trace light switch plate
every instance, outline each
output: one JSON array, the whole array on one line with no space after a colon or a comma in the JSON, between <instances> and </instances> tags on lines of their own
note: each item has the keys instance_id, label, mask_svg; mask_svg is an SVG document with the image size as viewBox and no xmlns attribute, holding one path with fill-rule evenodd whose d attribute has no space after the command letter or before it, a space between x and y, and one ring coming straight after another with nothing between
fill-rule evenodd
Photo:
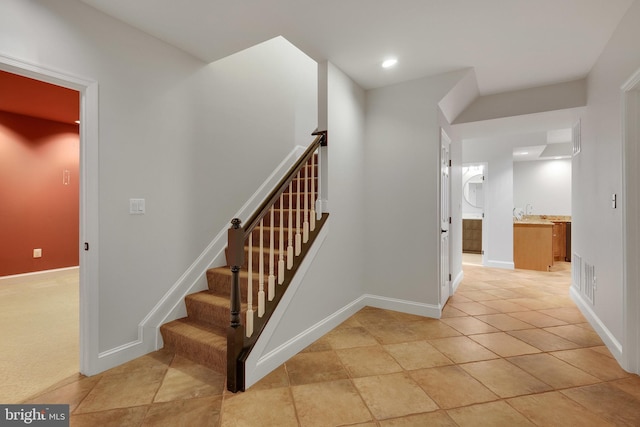
<instances>
[{"instance_id":1,"label":"light switch plate","mask_svg":"<svg viewBox=\"0 0 640 427\"><path fill-rule=\"evenodd\" d=\"M129 213L135 215L140 215L145 214L145 199L135 199L131 198L133 199L129 199L130 204L130 208Z\"/></svg>"}]
</instances>

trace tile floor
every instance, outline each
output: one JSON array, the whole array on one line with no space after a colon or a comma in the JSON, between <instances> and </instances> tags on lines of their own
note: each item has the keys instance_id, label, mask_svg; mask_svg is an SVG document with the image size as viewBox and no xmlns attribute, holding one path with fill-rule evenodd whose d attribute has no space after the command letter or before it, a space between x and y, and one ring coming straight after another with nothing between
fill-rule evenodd
<instances>
[{"instance_id":1,"label":"tile floor","mask_svg":"<svg viewBox=\"0 0 640 427\"><path fill-rule=\"evenodd\" d=\"M465 279L447 305L441 321L373 308L365 308L284 364L245 393L231 394L225 391L224 376L161 350L94 377L74 377L28 402L71 404L71 426L381 426L640 426L640 377L623 372L568 296L570 273L566 270L556 272L508 271L464 265Z\"/></svg>"}]
</instances>

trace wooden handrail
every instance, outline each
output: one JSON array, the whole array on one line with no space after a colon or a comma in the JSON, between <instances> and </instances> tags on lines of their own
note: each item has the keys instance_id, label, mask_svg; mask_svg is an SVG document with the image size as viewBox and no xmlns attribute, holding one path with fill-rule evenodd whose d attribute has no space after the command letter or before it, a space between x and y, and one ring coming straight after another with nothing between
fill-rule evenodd
<instances>
[{"instance_id":1,"label":"wooden handrail","mask_svg":"<svg viewBox=\"0 0 640 427\"><path fill-rule=\"evenodd\" d=\"M326 146L327 131L318 131L313 133L316 138L305 151L292 167L288 170L287 174L283 177L253 214L245 223L243 227L244 233L244 237L248 237L249 233L253 230L260 220L274 204L295 177L299 169L308 161L319 146Z\"/></svg>"}]
</instances>

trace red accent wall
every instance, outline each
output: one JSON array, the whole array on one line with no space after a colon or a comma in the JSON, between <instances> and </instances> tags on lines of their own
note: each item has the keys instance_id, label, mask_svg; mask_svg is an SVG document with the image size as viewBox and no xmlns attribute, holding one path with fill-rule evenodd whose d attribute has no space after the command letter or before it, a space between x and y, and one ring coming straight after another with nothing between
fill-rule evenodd
<instances>
[{"instance_id":1,"label":"red accent wall","mask_svg":"<svg viewBox=\"0 0 640 427\"><path fill-rule=\"evenodd\" d=\"M75 266L79 265L79 139L78 126L0 111L0 276ZM42 248L42 258L33 258L34 248Z\"/></svg>"}]
</instances>

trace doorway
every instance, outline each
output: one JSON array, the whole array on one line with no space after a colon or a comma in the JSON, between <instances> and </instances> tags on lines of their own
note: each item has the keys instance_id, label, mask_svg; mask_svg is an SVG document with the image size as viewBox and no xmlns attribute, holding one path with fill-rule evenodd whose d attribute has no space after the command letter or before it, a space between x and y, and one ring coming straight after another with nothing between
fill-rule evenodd
<instances>
[{"instance_id":1,"label":"doorway","mask_svg":"<svg viewBox=\"0 0 640 427\"><path fill-rule=\"evenodd\" d=\"M440 306L443 308L451 293L450 244L449 235L449 231L451 219L450 212L451 200L450 177L450 154L451 140L442 128L441 130L441 147L440 160L441 164L440 185Z\"/></svg>"},{"instance_id":2,"label":"doorway","mask_svg":"<svg viewBox=\"0 0 640 427\"><path fill-rule=\"evenodd\" d=\"M98 335L98 237L99 233L98 210L98 87L97 82L10 57L0 55L0 70L70 89L78 91L80 95L79 154L79 246L79 354L79 370L81 374L92 375L100 371L98 364L99 354Z\"/></svg>"}]
</instances>

